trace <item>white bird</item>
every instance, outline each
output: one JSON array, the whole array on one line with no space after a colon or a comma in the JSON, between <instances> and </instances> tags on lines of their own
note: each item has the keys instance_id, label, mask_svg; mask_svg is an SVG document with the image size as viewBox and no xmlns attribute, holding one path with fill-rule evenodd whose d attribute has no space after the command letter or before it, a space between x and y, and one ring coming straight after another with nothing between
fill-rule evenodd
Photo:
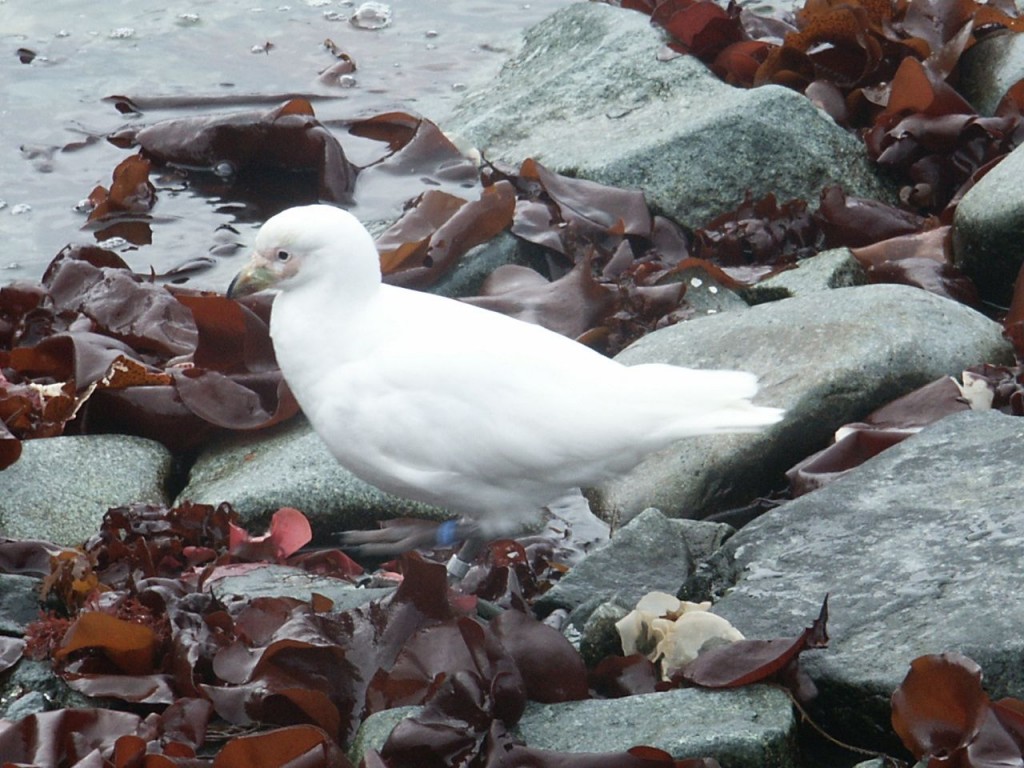
<instances>
[{"instance_id":1,"label":"white bird","mask_svg":"<svg viewBox=\"0 0 1024 768\"><path fill-rule=\"evenodd\" d=\"M481 542L516 529L569 489L592 486L633 469L644 457L685 437L710 433L754 430L778 421L783 411L751 404L757 385L755 375L736 371L695 370L661 364L625 366L555 332L455 300L383 284L374 239L352 214L327 205L290 208L268 220L258 233L250 262L232 282L227 295L242 296L266 289L279 290L272 307L270 333L280 369L310 423L340 464L367 482L387 492L450 510L474 522L472 541ZM469 565L452 560L448 569L463 572ZM388 535L378 530L368 540Z\"/></svg>"}]
</instances>

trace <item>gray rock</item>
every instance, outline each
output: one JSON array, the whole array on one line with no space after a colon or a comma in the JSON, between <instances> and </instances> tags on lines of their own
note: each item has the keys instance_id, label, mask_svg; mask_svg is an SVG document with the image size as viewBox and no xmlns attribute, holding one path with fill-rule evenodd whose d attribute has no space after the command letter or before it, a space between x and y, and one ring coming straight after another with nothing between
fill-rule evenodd
<instances>
[{"instance_id":1,"label":"gray rock","mask_svg":"<svg viewBox=\"0 0 1024 768\"><path fill-rule=\"evenodd\" d=\"M507 231L487 242L483 243L468 251L456 266L432 287L429 291L448 297L460 297L477 295L484 281L498 267L506 265L531 265L538 248L516 237Z\"/></svg>"},{"instance_id":2,"label":"gray rock","mask_svg":"<svg viewBox=\"0 0 1024 768\"><path fill-rule=\"evenodd\" d=\"M529 746L553 751L601 753L622 752L640 744L664 750L676 758L711 756L730 768L781 768L796 765L795 733L796 725L789 697L779 689L767 686L751 686L745 688L716 692L694 689L682 689L610 700L590 700L550 705L530 704L515 730Z\"/></svg>"},{"instance_id":3,"label":"gray rock","mask_svg":"<svg viewBox=\"0 0 1024 768\"><path fill-rule=\"evenodd\" d=\"M953 244L956 263L974 280L982 297L1004 306L1009 305L1014 284L1024 259L1020 244L1024 234L1024 147L1017 147L963 196L954 215Z\"/></svg>"},{"instance_id":4,"label":"gray rock","mask_svg":"<svg viewBox=\"0 0 1024 768\"><path fill-rule=\"evenodd\" d=\"M305 421L300 420L283 428L235 438L211 448L200 455L192 469L187 487L179 495L178 504L185 500L216 505L227 500L238 511L244 523L254 529L267 524L272 513L282 506L297 507L308 517L313 528L315 541L337 544L334 534L344 530L373 527L375 521L405 516L446 519L450 513L389 495L362 481L341 467Z\"/></svg>"},{"instance_id":5,"label":"gray rock","mask_svg":"<svg viewBox=\"0 0 1024 768\"><path fill-rule=\"evenodd\" d=\"M950 416L876 457L834 483L771 511L741 530L723 548L720 558L725 572L732 557L741 579L714 608L750 639L797 635L817 614L825 593L830 594L829 649L804 653L800 663L819 684L821 724L836 737L870 748L890 748L889 698L917 656L956 650L974 659L984 669L986 689L993 698L1024 696L1024 673L1019 662L1024 652L1024 594L1020 589L1020 553L1024 543L1024 519L1019 512L1022 493L1019 446L1024 444L1024 420L991 411L967 411Z\"/></svg>"},{"instance_id":6,"label":"gray rock","mask_svg":"<svg viewBox=\"0 0 1024 768\"><path fill-rule=\"evenodd\" d=\"M625 607L614 601L600 603L590 614L583 627L579 645L580 654L588 668L592 668L603 659L609 656L623 653L621 639L615 624L628 614L632 607Z\"/></svg>"},{"instance_id":7,"label":"gray rock","mask_svg":"<svg viewBox=\"0 0 1024 768\"><path fill-rule=\"evenodd\" d=\"M68 708L84 708L100 706L117 707L112 701L104 699L92 699L70 688L53 670L51 663L47 661L34 661L23 658L0 678L0 718L15 720L40 712Z\"/></svg>"},{"instance_id":8,"label":"gray rock","mask_svg":"<svg viewBox=\"0 0 1024 768\"><path fill-rule=\"evenodd\" d=\"M709 315L732 310L744 310L748 308L748 303L741 295L715 280L704 270L696 267L690 270L686 270L681 273L681 281L686 284L685 298L686 302L694 311L698 315Z\"/></svg>"},{"instance_id":9,"label":"gray rock","mask_svg":"<svg viewBox=\"0 0 1024 768\"><path fill-rule=\"evenodd\" d=\"M1006 30L1002 32L989 35L967 50L961 59L959 90L982 115L992 115L1010 86L1024 78L1024 37Z\"/></svg>"},{"instance_id":10,"label":"gray rock","mask_svg":"<svg viewBox=\"0 0 1024 768\"><path fill-rule=\"evenodd\" d=\"M709 557L734 532L730 526L718 523L669 519L656 509L648 509L614 534L609 543L591 553L535 602L535 610L543 616L556 608L572 609L588 602L595 604L613 599L623 606L631 607L648 592L656 590L674 594L696 567L697 563ZM579 627L586 618L574 614L572 620Z\"/></svg>"},{"instance_id":11,"label":"gray rock","mask_svg":"<svg viewBox=\"0 0 1024 768\"><path fill-rule=\"evenodd\" d=\"M232 598L246 601L259 597L290 597L308 602L314 594L322 595L334 601L333 612L346 611L390 594L395 590L388 588L361 588L339 579L318 575L290 566L267 564L205 582L203 588L214 594L225 603L231 602Z\"/></svg>"},{"instance_id":12,"label":"gray rock","mask_svg":"<svg viewBox=\"0 0 1024 768\"><path fill-rule=\"evenodd\" d=\"M848 248L838 248L819 253L812 257L798 262L794 268L780 273L747 288L742 295L751 305L795 297L838 288L857 286L867 284L866 272Z\"/></svg>"},{"instance_id":13,"label":"gray rock","mask_svg":"<svg viewBox=\"0 0 1024 768\"><path fill-rule=\"evenodd\" d=\"M795 722L788 696L779 689L766 686L751 686L736 690L716 692L694 689L686 689L608 700L592 700L555 704L528 703L524 714L514 731L530 747L552 751L597 753L622 752L640 744L665 750L677 758L711 756L730 768L785 768L796 765ZM374 714L361 725L349 753L350 759L357 762L368 748L380 749L398 721L419 711L419 707L404 707Z\"/></svg>"},{"instance_id":14,"label":"gray rock","mask_svg":"<svg viewBox=\"0 0 1024 768\"><path fill-rule=\"evenodd\" d=\"M0 635L23 635L26 625L39 618L40 608L40 579L16 574L0 574Z\"/></svg>"},{"instance_id":15,"label":"gray rock","mask_svg":"<svg viewBox=\"0 0 1024 768\"><path fill-rule=\"evenodd\" d=\"M47 711L49 707L49 703L45 695L37 691L27 691L11 703L1 715L6 719L15 722L25 717Z\"/></svg>"},{"instance_id":16,"label":"gray rock","mask_svg":"<svg viewBox=\"0 0 1024 768\"><path fill-rule=\"evenodd\" d=\"M1008 363L1014 358L1000 326L969 308L921 290L895 285L873 285L828 291L752 307L747 311L700 318L651 333L621 353L617 359L628 364L662 362L701 368L739 368L758 374L762 388L755 401L787 409L786 419L761 433L699 437L682 441L667 450L649 457L633 472L590 493L591 507L601 516L627 520L650 505L673 517L703 517L733 506L739 506L781 483L783 472L799 460L828 445L838 426L859 420L878 407L943 375L958 375L965 367L983 362Z\"/></svg>"},{"instance_id":17,"label":"gray rock","mask_svg":"<svg viewBox=\"0 0 1024 768\"><path fill-rule=\"evenodd\" d=\"M861 144L797 93L775 85L745 90L726 85L692 56L658 61L664 38L645 15L599 3L574 3L529 30L522 50L507 62L494 82L468 95L444 127L475 143L488 158L517 163L532 156L553 171L619 187L642 188L653 208L688 226L697 226L742 202L745 189L758 198L772 191L782 200L797 198L816 200L821 187L839 182L852 194L884 199L890 196L866 161Z\"/></svg>"},{"instance_id":18,"label":"gray rock","mask_svg":"<svg viewBox=\"0 0 1024 768\"><path fill-rule=\"evenodd\" d=\"M25 441L20 460L0 473L0 535L16 538L41 539L68 546L80 545L98 530L104 514L110 508L135 502L168 503L166 486L172 472L172 456L161 444L141 438L119 435L91 435L87 436L67 436Z\"/></svg>"}]
</instances>

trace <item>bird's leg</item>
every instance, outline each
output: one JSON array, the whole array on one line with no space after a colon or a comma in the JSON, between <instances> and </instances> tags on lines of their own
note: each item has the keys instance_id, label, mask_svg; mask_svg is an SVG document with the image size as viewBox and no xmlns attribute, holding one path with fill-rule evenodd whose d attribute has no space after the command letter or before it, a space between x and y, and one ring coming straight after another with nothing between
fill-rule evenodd
<instances>
[{"instance_id":1,"label":"bird's leg","mask_svg":"<svg viewBox=\"0 0 1024 768\"><path fill-rule=\"evenodd\" d=\"M479 554L487 544L487 539L481 537L478 531L465 539L459 549L451 555L446 566L450 583L454 584L461 580L466 574Z\"/></svg>"}]
</instances>

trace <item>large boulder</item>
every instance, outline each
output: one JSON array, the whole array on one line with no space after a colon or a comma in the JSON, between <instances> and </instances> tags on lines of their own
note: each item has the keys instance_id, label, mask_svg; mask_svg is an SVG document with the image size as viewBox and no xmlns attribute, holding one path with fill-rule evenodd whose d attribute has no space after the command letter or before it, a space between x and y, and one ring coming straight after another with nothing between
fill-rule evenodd
<instances>
[{"instance_id":1,"label":"large boulder","mask_svg":"<svg viewBox=\"0 0 1024 768\"><path fill-rule=\"evenodd\" d=\"M371 528L376 521L398 517L413 516L439 520L449 517L451 513L387 494L363 481L339 465L326 446L303 418L287 426L270 431L240 436L210 447L198 457L191 470L188 485L179 493L178 504L186 501L213 504L229 501L239 514L244 525L254 530L266 525L275 510L286 506L299 508L310 519L316 542L337 544L336 533L351 529Z\"/></svg>"},{"instance_id":2,"label":"large boulder","mask_svg":"<svg viewBox=\"0 0 1024 768\"><path fill-rule=\"evenodd\" d=\"M599 3L578 3L561 10L527 32L524 47L508 61L495 81L467 96L443 127L478 146L489 159L517 163L531 156L554 171L618 187L643 188L652 207L688 226L698 226L741 202L747 190L757 198L771 192L781 199L817 199L822 186L839 183L850 193L884 199L889 193L870 168L860 142L795 92L775 85L745 90L725 84L694 57L658 58L665 39L644 14Z\"/></svg>"},{"instance_id":3,"label":"large boulder","mask_svg":"<svg viewBox=\"0 0 1024 768\"><path fill-rule=\"evenodd\" d=\"M701 368L739 368L757 373L762 385L755 402L787 409L784 421L760 433L690 438L648 458L627 476L606 484L589 494L595 511L608 518L627 520L651 505L670 516L700 518L747 502L779 484L786 468L829 444L837 427L860 419L882 405L944 375L957 375L966 367L981 363L1010 363L1013 358L1011 347L1003 338L1001 326L968 307L918 289L895 285L872 285L831 290L756 306L746 311L703 317L649 334L624 351L616 358L627 364L658 362Z\"/></svg>"},{"instance_id":4,"label":"large boulder","mask_svg":"<svg viewBox=\"0 0 1024 768\"><path fill-rule=\"evenodd\" d=\"M795 635L816 614L825 595L830 595L829 648L803 654L801 662L820 688L819 716L830 733L863 746L890 747L889 697L905 675L913 658L926 654L957 651L973 658L984 669L986 690L994 697L1024 697L1024 673L1019 662L1024 654L1024 593L1020 589L1020 553L1024 544L1024 517L1020 516L1024 487L1020 469L1020 446L1024 444L1024 419L989 411L967 411L950 416L874 458L828 486L774 509L736 533L714 559L726 595L713 608L751 639Z\"/></svg>"}]
</instances>

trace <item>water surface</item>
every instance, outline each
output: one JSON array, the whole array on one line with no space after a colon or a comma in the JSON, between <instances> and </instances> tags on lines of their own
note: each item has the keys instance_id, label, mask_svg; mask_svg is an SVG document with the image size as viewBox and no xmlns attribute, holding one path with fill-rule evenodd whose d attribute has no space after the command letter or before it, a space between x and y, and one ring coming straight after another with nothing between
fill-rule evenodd
<instances>
[{"instance_id":1,"label":"water surface","mask_svg":"<svg viewBox=\"0 0 1024 768\"><path fill-rule=\"evenodd\" d=\"M393 0L391 22L385 29L363 30L347 22L358 3L309 0L261 5L258 0L143 0L131 3L86 3L79 0L0 0L0 231L0 285L19 279L38 280L48 262L67 243L93 243L98 240L79 204L97 184L109 186L113 168L131 152L113 146L103 137L127 126L142 126L169 117L271 107L292 95L309 96L321 121L338 121L398 110L420 114L442 124L465 90L485 83L520 42L521 31L572 0L532 0L528 3L493 0ZM190 286L222 290L239 266L262 214L260 206L233 185L169 174L153 174L159 197L152 214L153 243L141 246L112 243L135 271L160 273L194 259L213 258L213 266L187 279ZM373 191L362 196L356 188L356 212L364 221L393 218L418 188ZM353 57L358 69L350 78L321 82L319 73L337 61L324 41ZM340 135L347 156L358 165L378 149L356 143ZM121 114L112 96L127 96L143 106L142 114Z\"/></svg>"}]
</instances>

